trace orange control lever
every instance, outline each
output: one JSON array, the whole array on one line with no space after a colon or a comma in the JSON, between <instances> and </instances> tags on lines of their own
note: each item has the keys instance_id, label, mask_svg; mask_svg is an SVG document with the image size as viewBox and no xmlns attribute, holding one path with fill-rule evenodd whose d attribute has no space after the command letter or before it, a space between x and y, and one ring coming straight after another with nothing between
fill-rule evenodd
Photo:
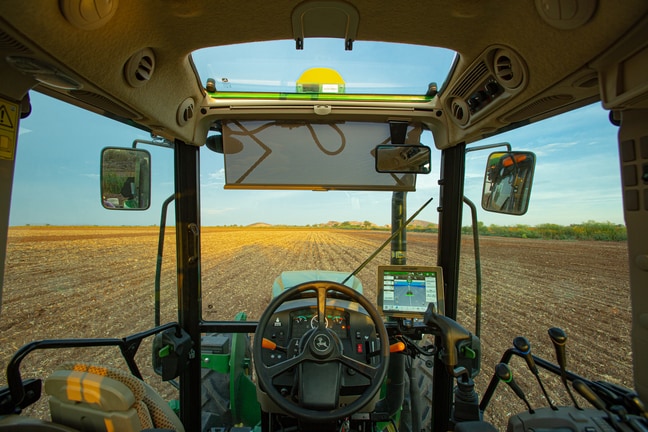
<instances>
[{"instance_id":1,"label":"orange control lever","mask_svg":"<svg viewBox=\"0 0 648 432\"><path fill-rule=\"evenodd\" d=\"M262 348L273 350L275 350L277 347L276 343L272 342L271 340L264 338L262 340Z\"/></svg>"},{"instance_id":2,"label":"orange control lever","mask_svg":"<svg viewBox=\"0 0 648 432\"><path fill-rule=\"evenodd\" d=\"M390 353L395 353L404 351L406 347L405 343L401 342L397 342L391 345L390 346Z\"/></svg>"}]
</instances>

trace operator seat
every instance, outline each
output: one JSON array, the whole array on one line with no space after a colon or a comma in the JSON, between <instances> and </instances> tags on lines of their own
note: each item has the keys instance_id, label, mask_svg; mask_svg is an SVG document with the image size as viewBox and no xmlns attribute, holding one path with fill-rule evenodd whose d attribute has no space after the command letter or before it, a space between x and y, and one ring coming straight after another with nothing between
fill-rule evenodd
<instances>
[{"instance_id":1,"label":"operator seat","mask_svg":"<svg viewBox=\"0 0 648 432\"><path fill-rule=\"evenodd\" d=\"M128 432L151 428L167 429L184 432L184 427L174 412L152 387L125 371L96 365L81 363L67 363L60 366L45 380L44 390L50 397L49 401L52 421L83 431L121 431Z\"/></svg>"}]
</instances>

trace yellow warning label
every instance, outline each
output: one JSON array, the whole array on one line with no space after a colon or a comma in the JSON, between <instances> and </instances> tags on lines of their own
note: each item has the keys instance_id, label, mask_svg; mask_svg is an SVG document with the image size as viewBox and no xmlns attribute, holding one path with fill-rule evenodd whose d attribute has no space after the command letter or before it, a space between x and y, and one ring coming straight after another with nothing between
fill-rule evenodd
<instances>
[{"instance_id":1,"label":"yellow warning label","mask_svg":"<svg viewBox=\"0 0 648 432\"><path fill-rule=\"evenodd\" d=\"M17 134L19 105L2 99L0 99L0 159L13 160L15 153Z\"/></svg>"}]
</instances>

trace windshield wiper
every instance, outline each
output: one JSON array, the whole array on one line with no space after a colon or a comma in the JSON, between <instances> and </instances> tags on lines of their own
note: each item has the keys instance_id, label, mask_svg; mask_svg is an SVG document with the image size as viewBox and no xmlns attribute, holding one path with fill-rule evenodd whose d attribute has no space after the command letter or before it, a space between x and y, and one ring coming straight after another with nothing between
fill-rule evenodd
<instances>
[{"instance_id":1,"label":"windshield wiper","mask_svg":"<svg viewBox=\"0 0 648 432\"><path fill-rule=\"evenodd\" d=\"M397 236L411 223L414 219L433 199L432 197L422 205L400 228L393 232L391 236L373 253L357 268L348 276L342 281L342 284L345 284L350 278L354 276L358 273L376 256Z\"/></svg>"}]
</instances>

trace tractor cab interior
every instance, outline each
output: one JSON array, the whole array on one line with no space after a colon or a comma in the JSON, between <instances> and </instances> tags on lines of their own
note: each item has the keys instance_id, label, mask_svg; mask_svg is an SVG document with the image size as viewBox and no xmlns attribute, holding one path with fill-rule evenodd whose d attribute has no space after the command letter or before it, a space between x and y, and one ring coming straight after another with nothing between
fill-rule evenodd
<instances>
[{"instance_id":1,"label":"tractor cab interior","mask_svg":"<svg viewBox=\"0 0 648 432\"><path fill-rule=\"evenodd\" d=\"M0 5L0 307L8 269L33 259L15 253L10 213L17 196L37 197L37 182L17 180L17 166L37 97L56 101L128 129L128 138L116 130L81 143L53 139L44 162L28 167L34 179L46 168L61 176L70 170L64 159L75 159L73 184L50 186L76 220L91 226L97 209L130 245L119 250L109 248L86 257L72 286L79 291L96 276L87 264L101 265L110 254L131 258L112 274L128 274L143 235L129 237L126 226L141 225L147 212L162 216L153 223L158 242L154 283L105 281L106 285L129 285L119 307L134 307L115 335L89 329L92 321L111 320L113 314L95 306L114 303L113 293L99 294L87 304L71 294L68 300L81 308L74 323L60 322L54 337L47 337L39 318L49 300L32 294L20 279L11 290L40 300L23 333L0 311L6 376L0 379L0 430L71 431L167 430L213 432L363 431L554 432L648 432L648 293L648 1L573 0L378 2L370 0L237 1L181 0L1 0ZM480 258L480 211L519 216L529 214L535 193L549 216L558 201L570 201L557 193L587 183L589 142L549 141L537 154L524 146L545 136L524 136L512 145L491 139L595 104L609 112L609 121L618 129L612 157L601 158L621 175L597 179L615 185L627 234L627 269L607 269L624 278L631 319L625 337L599 332L620 346L614 361L633 371L620 379L610 364L601 379L570 371L566 364L566 332L554 325L546 332L557 359L533 353L528 339L519 336L503 350L499 363L485 367L482 356L514 325L486 316L483 323L496 335L481 346L481 265L489 266L489 276L514 273L514 294L539 291L529 272L520 252L533 247L523 243L507 244L504 255L515 264ZM258 242L236 249L259 258L242 271L226 267L222 244L206 241L206 217L228 213L242 195L261 221L270 211L284 218L310 210L313 202L294 199L286 191L316 192L320 212L374 207L375 202L391 204L391 223L376 228L384 234L378 243L360 235L348 251L329 243L321 247L344 262L334 266L318 248L302 249L313 265L299 269L287 246L268 252ZM406 234L423 209L437 210L419 262L408 261ZM544 407L532 406L513 378L509 362L520 358L540 384ZM498 427L485 415L500 382L521 407L507 406ZM548 312L552 319L569 319L578 307L567 276L550 295L564 300L565 309ZM536 330L536 305L502 296L489 301L529 316L524 326ZM166 305L159 300L163 256L173 256L172 300ZM605 299L584 327L597 327L619 311ZM553 403L537 372L556 380L570 400ZM129 295L153 289L153 312ZM93 201L80 198L88 178L98 179ZM551 159L555 148L575 150L569 163ZM92 361L94 349L114 349L103 365ZM556 191L546 186L552 172L567 176ZM465 192L476 184L481 191L479 211ZM220 302L236 294L240 310L222 310ZM248 282L260 270L271 272L274 281ZM154 326L135 323L134 314L154 315ZM65 115L54 106L40 126ZM465 168L475 156L482 167L477 175ZM160 307L173 306L172 319L160 320ZM171 234L165 232L170 205L173 209ZM599 268L584 269L592 285ZM53 284L44 297L65 289ZM556 270L544 263L543 276ZM80 121L73 128L97 127ZM566 133L578 125L560 125ZM340 204L330 197L350 197Z\"/></svg>"}]
</instances>

